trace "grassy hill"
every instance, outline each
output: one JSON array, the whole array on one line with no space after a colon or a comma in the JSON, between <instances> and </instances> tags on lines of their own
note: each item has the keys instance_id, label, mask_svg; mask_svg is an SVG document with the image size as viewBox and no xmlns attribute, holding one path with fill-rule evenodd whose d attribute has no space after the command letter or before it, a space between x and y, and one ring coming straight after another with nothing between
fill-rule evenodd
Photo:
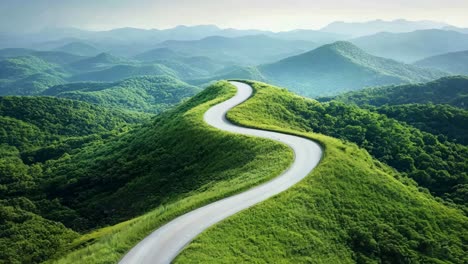
<instances>
[{"instance_id":1,"label":"grassy hill","mask_svg":"<svg viewBox=\"0 0 468 264\"><path fill-rule=\"evenodd\" d=\"M468 75L468 51L462 51L458 52L452 52L430 57L414 62L414 65L421 67L424 67L437 69L455 74L463 74Z\"/></svg>"},{"instance_id":2,"label":"grassy hill","mask_svg":"<svg viewBox=\"0 0 468 264\"><path fill-rule=\"evenodd\" d=\"M428 57L445 53L465 50L468 46L468 35L454 31L441 30L435 29L421 30L405 33L392 33L384 32L351 40L351 42L366 51L374 55L393 59L409 63Z\"/></svg>"},{"instance_id":3,"label":"grassy hill","mask_svg":"<svg viewBox=\"0 0 468 264\"><path fill-rule=\"evenodd\" d=\"M153 113L158 113L174 105L179 103L185 99L194 95L201 90L197 87L193 86L168 76L143 76L128 79L114 83L73 83L62 85L52 87L41 94L45 95L66 98L82 101L109 107L118 107L137 111L141 111Z\"/></svg>"},{"instance_id":4,"label":"grassy hill","mask_svg":"<svg viewBox=\"0 0 468 264\"><path fill-rule=\"evenodd\" d=\"M202 115L209 107L235 94L234 88L218 85L211 88L172 111L161 114L156 119L126 133L93 141L78 150L69 151L57 160L49 160L45 163L23 164L18 152L2 150L0 158L0 172L15 179L1 177L0 201L8 202L8 206L0 207L4 216L0 221L3 242L0 257L12 263L19 262L38 263L51 258L56 254L63 254L64 250L79 249L103 236L122 230L130 231L114 253L100 255L115 262L122 253L153 229L165 221L192 209L264 181L279 173L288 165L292 158L292 153L283 145L259 139L224 133L210 127L202 121ZM23 218L15 218L12 207L17 211L26 206L49 225L41 226L40 220L33 223L34 228L22 225ZM82 232L126 220L156 208L150 219L144 217L128 221L87 234L70 243L77 235L76 231ZM29 240L21 234L30 234L41 236L40 240ZM136 221L146 221L146 225L132 225ZM29 256L39 256L31 261ZM17 162L14 166L10 166L13 160ZM29 254L16 254L23 251ZM239 152L243 155L231 155ZM13 211L8 216L5 212ZM29 245L27 252L24 245Z\"/></svg>"},{"instance_id":5,"label":"grassy hill","mask_svg":"<svg viewBox=\"0 0 468 264\"><path fill-rule=\"evenodd\" d=\"M325 45L306 53L284 59L274 63L259 66L259 69L268 81L284 86L303 95L312 96L336 94L345 91L354 90L369 86L388 84L395 84L426 81L438 78L444 75L443 73L434 71L426 70L413 66L387 59L373 56L367 53L348 42L334 42L336 43Z\"/></svg>"},{"instance_id":6,"label":"grassy hill","mask_svg":"<svg viewBox=\"0 0 468 264\"><path fill-rule=\"evenodd\" d=\"M364 150L349 142L354 140L353 128L348 127L355 120L347 114L362 115L358 120L372 123L361 126L370 130L376 120L384 121L377 133L380 139L398 137L401 148L387 150L393 153L406 149L409 137L424 137L418 130L388 119L381 115L354 107L340 106L344 110L334 111L337 106L322 104L269 86L255 84L255 97L229 113L229 118L238 124L298 134L318 140L325 148L325 156L318 168L302 182L285 193L241 213L209 229L190 245L175 262L213 263L226 262L306 262L311 261L334 262L363 262L375 261L390 262L419 261L427 263L462 263L466 261L464 235L460 230L467 230L467 217L452 204L445 205L405 176L405 170L400 173L375 159ZM159 164L148 161L164 155L146 154L164 144L177 144L171 149L184 150L182 158L191 157L192 147L205 154L196 160L212 160L199 171L193 160L185 166L191 171L177 170L163 179L158 168L154 173L153 180L144 177L124 188L133 192L120 191L115 197L124 197L136 210L142 203L130 193L145 193L144 203L156 197L165 204L136 219L96 231L80 238L75 243L95 242L52 263L98 263L115 262L133 245L161 224L188 209L187 201L199 201L199 197L220 189L219 185L237 189L241 183L244 188L254 182L241 180L248 171L249 178L266 179L268 175L288 163L291 157L285 148L275 148L268 153L268 141L258 140L251 146L244 145L254 139L224 133L207 127L202 121L202 113L210 106L233 94L233 87L225 83L219 83L208 88L170 114L163 115L145 135L121 141L135 143L146 138L153 146L139 145L115 152L114 147L94 153L104 158L97 167L89 154L79 154L57 167L66 168L80 159L85 168L95 168L91 175L114 168L104 179L117 185L117 176L122 174L131 179L123 170L133 171L135 159L147 161L138 164ZM196 189L204 184L198 176L217 167L216 174L226 175L233 167L228 167L234 157L244 161L241 174L228 180L222 176L210 181L209 185L188 193L182 198L176 194L165 200L158 186L169 188L180 181L179 173L190 176L182 179L191 183L176 188L177 192L187 187ZM126 212L124 203L115 198L104 201L120 207L114 212ZM65 193L82 193L65 183L66 179L60 177ZM78 186L87 186L86 181L93 182L92 186L102 186L90 177L80 178ZM329 134L333 131L347 142L310 132ZM435 147L439 152L442 148L436 138L436 145L420 146L425 149ZM378 139L369 138L369 146L378 147ZM184 144L182 135L190 136L191 144ZM229 143L230 151L210 152L210 145L218 151L227 148ZM95 216L101 220L112 216L99 213ZM440 158L434 153L426 153L437 160L433 164L438 164ZM203 135L204 145L193 135ZM121 165L113 164L117 156L122 161ZM138 167L136 174L150 170ZM72 200L66 204L79 209L79 203L69 204ZM133 159L121 158L133 152ZM179 125L184 125L186 132L178 130ZM210 166L223 159L222 165ZM145 191L135 192L142 187L145 182ZM262 159L263 166L259 167L258 158ZM111 190L99 190L101 195ZM94 217L88 209L86 216ZM224 136L218 141L217 134ZM101 201L94 206L103 206ZM156 180L157 184L147 184ZM159 135L159 129L165 132Z\"/></svg>"},{"instance_id":7,"label":"grassy hill","mask_svg":"<svg viewBox=\"0 0 468 264\"><path fill-rule=\"evenodd\" d=\"M309 115L322 108L331 115L340 118L328 111L326 106L265 85L256 84L255 97L229 113L229 119L248 126L292 133L319 140L325 147L325 156L318 168L302 182L280 195L232 217L202 234L184 250L174 263L205 263L264 262L305 263L311 262L326 263L370 263L374 262L391 263L422 262L427 263L464 263L466 246L463 232L467 230L466 219L459 211L447 207L418 189L401 175L375 160L355 145L310 132L307 124L316 120ZM448 247L451 253L446 255Z\"/></svg>"},{"instance_id":8,"label":"grassy hill","mask_svg":"<svg viewBox=\"0 0 468 264\"><path fill-rule=\"evenodd\" d=\"M359 105L371 105L375 106L390 105L395 105L415 103L449 104L456 107L468 109L468 77L464 76L453 76L446 77L427 83L412 84L396 86L370 88L359 91L351 92L333 98L346 103L353 103ZM330 98L323 98L319 100L329 100Z\"/></svg>"}]
</instances>

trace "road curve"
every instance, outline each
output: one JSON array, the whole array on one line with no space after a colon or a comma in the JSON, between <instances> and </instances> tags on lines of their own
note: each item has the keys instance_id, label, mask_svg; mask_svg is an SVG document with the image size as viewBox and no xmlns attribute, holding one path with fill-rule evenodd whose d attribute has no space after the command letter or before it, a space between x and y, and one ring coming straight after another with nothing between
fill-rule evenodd
<instances>
[{"instance_id":1,"label":"road curve","mask_svg":"<svg viewBox=\"0 0 468 264\"><path fill-rule=\"evenodd\" d=\"M178 217L153 232L128 252L119 263L124 264L163 264L170 263L183 249L189 243L198 235L209 227L236 213L252 206L284 191L300 181L310 173L312 169L316 167L322 157L322 151L319 145L313 141L301 137L273 132L241 127L230 123L226 118L227 111L247 100L252 94L252 87L244 83L238 82L230 82L237 87L236 96L212 107L204 114L205 122L216 128L230 132L271 139L286 144L293 149L295 156L293 164L279 176L270 181L239 194L214 202Z\"/></svg>"}]
</instances>

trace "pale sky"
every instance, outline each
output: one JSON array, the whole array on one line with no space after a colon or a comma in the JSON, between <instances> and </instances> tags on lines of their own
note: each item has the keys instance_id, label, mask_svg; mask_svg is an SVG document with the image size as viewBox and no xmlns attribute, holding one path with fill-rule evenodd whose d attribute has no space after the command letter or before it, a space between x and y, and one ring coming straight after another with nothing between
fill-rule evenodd
<instances>
[{"instance_id":1,"label":"pale sky","mask_svg":"<svg viewBox=\"0 0 468 264\"><path fill-rule=\"evenodd\" d=\"M301 28L308 29L318 29L333 21L359 22L377 19L391 20L401 18L412 20L430 20L444 22L461 27L468 27L468 0L349 0L345 1L331 0L238 0L231 1L223 0L142 0L0 0L0 31L32 31L47 27L73 27L96 30L124 27L151 28L168 28L180 25L214 24L224 28L229 27L244 29L264 29L276 31Z\"/></svg>"}]
</instances>

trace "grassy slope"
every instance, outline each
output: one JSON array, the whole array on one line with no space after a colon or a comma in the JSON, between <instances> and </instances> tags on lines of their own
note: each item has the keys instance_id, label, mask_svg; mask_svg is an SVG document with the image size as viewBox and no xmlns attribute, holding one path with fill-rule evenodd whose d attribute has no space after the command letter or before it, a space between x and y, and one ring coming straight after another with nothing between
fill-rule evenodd
<instances>
[{"instance_id":1,"label":"grassy slope","mask_svg":"<svg viewBox=\"0 0 468 264\"><path fill-rule=\"evenodd\" d=\"M292 161L292 153L283 145L265 140L226 133L210 127L202 121L203 114L211 106L233 96L235 91L233 87L221 83L210 87L173 111L166 113L152 125L130 137L125 138L117 145L95 153L87 152L73 158L70 164L80 160L86 164L87 154L91 160L99 160L99 164L112 164L118 162L115 166L118 171L112 170L112 175L124 175L125 170L135 170L141 174L121 188L108 199L101 199L103 209L108 204L107 210L117 213L133 210L133 214L141 212L141 208L154 209L140 217L84 235L71 246L74 251L53 263L114 263L124 255L129 249L152 231L174 217L198 207L265 181L279 174ZM172 153L160 153L162 148L170 148ZM166 171L158 167L158 162L168 167ZM144 163L143 169L131 167L130 163L137 167ZM121 144L130 145L134 147L124 147L120 151ZM170 156L175 154L177 158ZM106 178L106 174L100 177Z\"/></svg>"},{"instance_id":2,"label":"grassy slope","mask_svg":"<svg viewBox=\"0 0 468 264\"><path fill-rule=\"evenodd\" d=\"M325 157L317 169L302 182L278 196L233 217L213 227L190 244L174 262L179 263L356 263L400 263L405 262L420 263L462 263L468 260L465 255L467 238L467 218L459 211L446 207L424 192L419 192L417 188L403 178L386 166L372 159L368 153L351 144L317 134L301 132L305 129L296 122L295 113L288 110L287 105L291 103L300 105L305 99L269 88L256 86L255 97L229 113L228 118L238 123L253 127L269 129L302 135L320 141L325 147Z\"/></svg>"}]
</instances>

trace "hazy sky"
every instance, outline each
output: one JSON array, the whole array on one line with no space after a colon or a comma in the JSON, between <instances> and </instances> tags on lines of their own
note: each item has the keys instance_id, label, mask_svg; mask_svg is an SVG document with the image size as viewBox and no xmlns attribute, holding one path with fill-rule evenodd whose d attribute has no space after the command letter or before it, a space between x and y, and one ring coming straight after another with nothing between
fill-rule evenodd
<instances>
[{"instance_id":1,"label":"hazy sky","mask_svg":"<svg viewBox=\"0 0 468 264\"><path fill-rule=\"evenodd\" d=\"M160 28L166 28L181 24L189 25L206 24L215 24L222 27L270 29L277 31L298 28L308 28L317 29L333 21L366 21L380 18L386 20L400 18L412 20L435 20L463 27L468 27L468 0L341 0L231 0L124 0L0 0L0 31L36 30L46 27L76 27L90 29L107 29L121 27Z\"/></svg>"}]
</instances>

